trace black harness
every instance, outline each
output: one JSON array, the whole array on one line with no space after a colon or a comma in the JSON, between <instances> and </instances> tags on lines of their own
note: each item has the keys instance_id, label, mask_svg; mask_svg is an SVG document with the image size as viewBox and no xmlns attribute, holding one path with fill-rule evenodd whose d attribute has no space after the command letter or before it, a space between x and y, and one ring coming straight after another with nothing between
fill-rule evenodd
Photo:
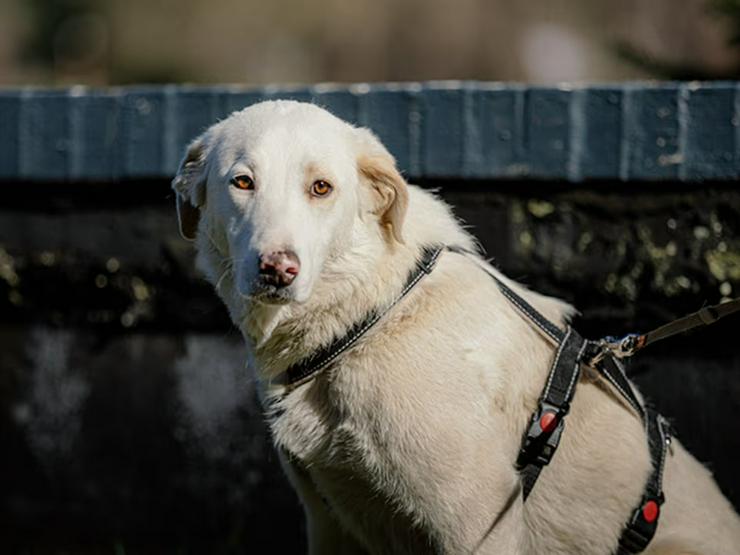
<instances>
[{"instance_id":1,"label":"black harness","mask_svg":"<svg viewBox=\"0 0 740 555\"><path fill-rule=\"evenodd\" d=\"M669 424L659 413L641 403L631 386L619 359L627 357L654 342L701 325L707 325L740 309L740 299L706 308L643 335L629 335L621 339L607 338L597 341L585 339L569 326L563 330L543 316L494 274L481 266L493 279L502 293L525 319L557 348L544 389L524 435L516 466L521 476L523 500L527 499L543 469L551 460L558 446L583 365L596 370L612 387L618 396L643 422L648 440L652 469L641 499L622 531L616 555L636 554L644 550L655 534L663 501L662 479L667 450L671 440ZM415 287L433 268L444 250L467 256L475 254L463 248L452 246L424 247L400 294L384 308L373 311L344 335L305 359L289 367L284 374L286 394L312 379L352 346Z\"/></svg>"},{"instance_id":2,"label":"black harness","mask_svg":"<svg viewBox=\"0 0 740 555\"><path fill-rule=\"evenodd\" d=\"M551 460L558 446L564 429L565 421L579 379L581 364L594 369L609 382L625 402L642 419L647 435L652 466L640 503L633 511L622 532L616 554L621 555L641 553L652 539L657 528L661 506L664 501L662 478L667 449L670 443L669 426L665 419L653 409L642 405L627 378L622 365L614 356L605 341L586 340L568 325L564 332L544 317L494 275L489 273L504 294L524 317L535 325L549 339L557 345L556 353L536 410L532 415L529 426L524 436L516 464L521 476L524 502L528 498L543 469Z\"/></svg>"}]
</instances>

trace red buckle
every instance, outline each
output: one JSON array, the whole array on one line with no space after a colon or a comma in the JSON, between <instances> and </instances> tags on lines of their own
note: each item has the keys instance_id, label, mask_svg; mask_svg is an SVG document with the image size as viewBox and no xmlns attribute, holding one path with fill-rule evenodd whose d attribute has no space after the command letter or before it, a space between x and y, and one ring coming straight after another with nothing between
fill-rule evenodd
<instances>
[{"instance_id":1,"label":"red buckle","mask_svg":"<svg viewBox=\"0 0 740 555\"><path fill-rule=\"evenodd\" d=\"M632 516L622 532L619 542L620 546L629 553L641 553L645 549L652 539L658 526L658 521L660 514L660 505L665 501L661 492L658 496L647 496L643 497L640 506L634 510Z\"/></svg>"},{"instance_id":2,"label":"red buckle","mask_svg":"<svg viewBox=\"0 0 740 555\"><path fill-rule=\"evenodd\" d=\"M643 519L648 523L652 523L656 521L659 515L660 509L658 503L654 500L648 500L643 506L641 511Z\"/></svg>"},{"instance_id":3,"label":"red buckle","mask_svg":"<svg viewBox=\"0 0 740 555\"><path fill-rule=\"evenodd\" d=\"M520 470L531 463L541 467L548 464L558 446L564 425L564 417L567 412L567 407L558 407L542 401L538 410L532 416L529 428L524 438L517 460L516 467Z\"/></svg>"},{"instance_id":4,"label":"red buckle","mask_svg":"<svg viewBox=\"0 0 740 555\"><path fill-rule=\"evenodd\" d=\"M547 410L540 416L539 423L540 427L544 433L549 433L553 431L557 426L558 422L557 413L551 410Z\"/></svg>"}]
</instances>

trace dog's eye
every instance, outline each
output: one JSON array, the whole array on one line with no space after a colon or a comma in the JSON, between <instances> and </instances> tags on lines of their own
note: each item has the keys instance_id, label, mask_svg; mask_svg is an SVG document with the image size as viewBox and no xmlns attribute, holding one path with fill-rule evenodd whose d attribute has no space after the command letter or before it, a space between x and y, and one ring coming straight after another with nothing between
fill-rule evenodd
<instances>
[{"instance_id":1,"label":"dog's eye","mask_svg":"<svg viewBox=\"0 0 740 555\"><path fill-rule=\"evenodd\" d=\"M231 179L231 184L235 187L242 190L250 190L254 188L254 183L251 177L244 175L239 175L241 176L236 176Z\"/></svg>"},{"instance_id":2,"label":"dog's eye","mask_svg":"<svg viewBox=\"0 0 740 555\"><path fill-rule=\"evenodd\" d=\"M311 194L318 197L326 196L333 190L333 186L326 181L322 180L318 180L313 183L311 190Z\"/></svg>"}]
</instances>

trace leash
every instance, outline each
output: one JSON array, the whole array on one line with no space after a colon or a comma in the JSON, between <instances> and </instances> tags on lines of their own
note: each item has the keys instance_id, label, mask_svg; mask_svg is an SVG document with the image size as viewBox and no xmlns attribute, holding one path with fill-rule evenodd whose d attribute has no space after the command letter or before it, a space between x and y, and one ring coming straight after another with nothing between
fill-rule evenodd
<instances>
[{"instance_id":1,"label":"leash","mask_svg":"<svg viewBox=\"0 0 740 555\"><path fill-rule=\"evenodd\" d=\"M607 337L602 342L602 347L616 357L620 359L630 357L647 346L678 334L690 331L696 328L711 325L724 317L734 313L740 311L740 297L720 304L705 307L693 313L661 326L644 334L630 334L620 338Z\"/></svg>"}]
</instances>

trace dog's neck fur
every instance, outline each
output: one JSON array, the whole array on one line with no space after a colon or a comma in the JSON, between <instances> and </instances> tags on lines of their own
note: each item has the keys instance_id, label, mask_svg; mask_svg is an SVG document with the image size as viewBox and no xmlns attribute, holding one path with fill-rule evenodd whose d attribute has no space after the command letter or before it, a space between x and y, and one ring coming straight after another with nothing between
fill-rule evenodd
<instances>
[{"instance_id":1,"label":"dog's neck fur","mask_svg":"<svg viewBox=\"0 0 740 555\"><path fill-rule=\"evenodd\" d=\"M416 260L416 250L407 246L393 244L380 237L378 242L358 244L328 260L315 285L313 293L307 302L301 304L269 305L254 302L247 310L241 328L254 356L260 378L267 379L274 377L299 360L294 354L312 352L342 336L356 323L365 318L370 311L387 305L399 294Z\"/></svg>"}]
</instances>

